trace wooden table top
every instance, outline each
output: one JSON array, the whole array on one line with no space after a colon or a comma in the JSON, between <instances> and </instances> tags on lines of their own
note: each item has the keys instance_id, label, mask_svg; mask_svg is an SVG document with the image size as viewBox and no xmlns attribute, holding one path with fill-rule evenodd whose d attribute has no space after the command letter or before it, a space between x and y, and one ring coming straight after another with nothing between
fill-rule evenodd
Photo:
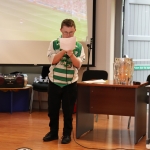
<instances>
[{"instance_id":1,"label":"wooden table top","mask_svg":"<svg viewBox=\"0 0 150 150\"><path fill-rule=\"evenodd\" d=\"M88 80L90 81L86 81L78 82L78 85L87 86L94 86L109 87L115 87L130 88L138 88L139 87L148 85L148 82L141 83L140 85L132 85L134 84L129 85L117 84L113 82L115 81L111 80L102 80L104 81L100 80L101 81L97 80Z\"/></svg>"},{"instance_id":2,"label":"wooden table top","mask_svg":"<svg viewBox=\"0 0 150 150\"><path fill-rule=\"evenodd\" d=\"M8 91L15 90L22 90L32 88L32 85L28 84L27 85L23 87L14 88L10 87L12 88L0 88L1 91L5 91L6 89L6 91L10 90Z\"/></svg>"}]
</instances>

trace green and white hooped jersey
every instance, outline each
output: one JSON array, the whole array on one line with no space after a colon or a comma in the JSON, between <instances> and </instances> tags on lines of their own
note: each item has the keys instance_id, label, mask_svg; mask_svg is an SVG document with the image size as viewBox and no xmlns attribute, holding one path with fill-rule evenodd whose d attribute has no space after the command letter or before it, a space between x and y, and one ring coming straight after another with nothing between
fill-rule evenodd
<instances>
[{"instance_id":1,"label":"green and white hooped jersey","mask_svg":"<svg viewBox=\"0 0 150 150\"><path fill-rule=\"evenodd\" d=\"M67 54L65 54L60 61L60 62L55 65L51 65L50 69L49 78L51 81L52 82L61 87L62 87L77 81L78 79L78 69L75 67L74 67L70 58ZM59 39L52 41L50 44L47 55L49 59L50 63L52 62L55 55L60 51L61 51L59 41ZM74 50L73 51L74 55L80 60L81 64L85 60L85 56L83 48L81 44L82 43L76 42L76 46Z\"/></svg>"}]
</instances>

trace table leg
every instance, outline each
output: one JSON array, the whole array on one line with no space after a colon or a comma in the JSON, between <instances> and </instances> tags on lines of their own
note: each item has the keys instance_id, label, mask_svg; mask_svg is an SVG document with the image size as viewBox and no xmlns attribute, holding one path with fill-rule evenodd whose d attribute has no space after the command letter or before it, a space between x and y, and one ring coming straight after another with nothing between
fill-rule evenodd
<instances>
[{"instance_id":1,"label":"table leg","mask_svg":"<svg viewBox=\"0 0 150 150\"><path fill-rule=\"evenodd\" d=\"M141 87L137 89L136 88L135 95L136 93L135 106L135 115L134 120L135 118L134 129L134 142L135 144L138 143L141 138L146 135L146 105L147 107L146 102L146 100L147 92L145 88L146 87Z\"/></svg>"},{"instance_id":2,"label":"table leg","mask_svg":"<svg viewBox=\"0 0 150 150\"><path fill-rule=\"evenodd\" d=\"M147 137L146 144L148 144L149 146L150 142L150 92L149 95L149 102L148 106L149 104L148 113L148 125L147 129L148 133L147 131Z\"/></svg>"},{"instance_id":3,"label":"table leg","mask_svg":"<svg viewBox=\"0 0 150 150\"><path fill-rule=\"evenodd\" d=\"M11 92L11 102L10 105L11 103L10 110L11 114L13 111L13 91L9 91Z\"/></svg>"},{"instance_id":4,"label":"table leg","mask_svg":"<svg viewBox=\"0 0 150 150\"><path fill-rule=\"evenodd\" d=\"M94 124L94 114L90 114L89 112L90 100L90 87L78 87L78 93L77 104L76 121L76 138L80 138L80 136L87 132L91 130L93 130Z\"/></svg>"},{"instance_id":5,"label":"table leg","mask_svg":"<svg viewBox=\"0 0 150 150\"><path fill-rule=\"evenodd\" d=\"M30 104L29 108L30 106L29 110L30 108L30 113L32 113L32 109L33 101L33 93L34 95L33 86L31 89L31 95Z\"/></svg>"}]
</instances>

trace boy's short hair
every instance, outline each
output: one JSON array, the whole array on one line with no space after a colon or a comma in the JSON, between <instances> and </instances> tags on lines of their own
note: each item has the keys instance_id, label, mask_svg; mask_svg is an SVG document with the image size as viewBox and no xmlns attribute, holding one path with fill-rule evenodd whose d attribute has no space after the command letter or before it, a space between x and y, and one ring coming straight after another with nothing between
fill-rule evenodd
<instances>
[{"instance_id":1,"label":"boy's short hair","mask_svg":"<svg viewBox=\"0 0 150 150\"><path fill-rule=\"evenodd\" d=\"M76 30L76 27L75 22L71 19L64 19L61 24L61 28L63 28L63 26L72 27L74 27Z\"/></svg>"}]
</instances>

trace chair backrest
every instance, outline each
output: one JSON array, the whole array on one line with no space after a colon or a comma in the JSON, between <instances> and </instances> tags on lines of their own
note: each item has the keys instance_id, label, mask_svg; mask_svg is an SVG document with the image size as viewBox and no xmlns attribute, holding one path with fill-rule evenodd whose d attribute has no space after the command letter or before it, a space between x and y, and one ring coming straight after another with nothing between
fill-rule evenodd
<instances>
[{"instance_id":1,"label":"chair backrest","mask_svg":"<svg viewBox=\"0 0 150 150\"><path fill-rule=\"evenodd\" d=\"M84 72L82 77L82 81L90 80L95 79L100 79L107 80L108 79L108 75L107 71L103 70L88 70Z\"/></svg>"},{"instance_id":2,"label":"chair backrest","mask_svg":"<svg viewBox=\"0 0 150 150\"><path fill-rule=\"evenodd\" d=\"M40 92L47 92L48 90L48 82L37 82L39 83L33 82L32 87L33 85L33 90ZM41 75L44 80L45 78L46 76L47 78L49 71L50 73L49 68L50 66L43 66L42 69Z\"/></svg>"},{"instance_id":3,"label":"chair backrest","mask_svg":"<svg viewBox=\"0 0 150 150\"><path fill-rule=\"evenodd\" d=\"M147 80L149 85L150 83L150 75L148 75L147 78L146 82Z\"/></svg>"},{"instance_id":4,"label":"chair backrest","mask_svg":"<svg viewBox=\"0 0 150 150\"><path fill-rule=\"evenodd\" d=\"M46 76L47 78L49 71L50 73L49 68L50 66L43 66L42 69L41 75L44 80L45 78Z\"/></svg>"}]
</instances>

